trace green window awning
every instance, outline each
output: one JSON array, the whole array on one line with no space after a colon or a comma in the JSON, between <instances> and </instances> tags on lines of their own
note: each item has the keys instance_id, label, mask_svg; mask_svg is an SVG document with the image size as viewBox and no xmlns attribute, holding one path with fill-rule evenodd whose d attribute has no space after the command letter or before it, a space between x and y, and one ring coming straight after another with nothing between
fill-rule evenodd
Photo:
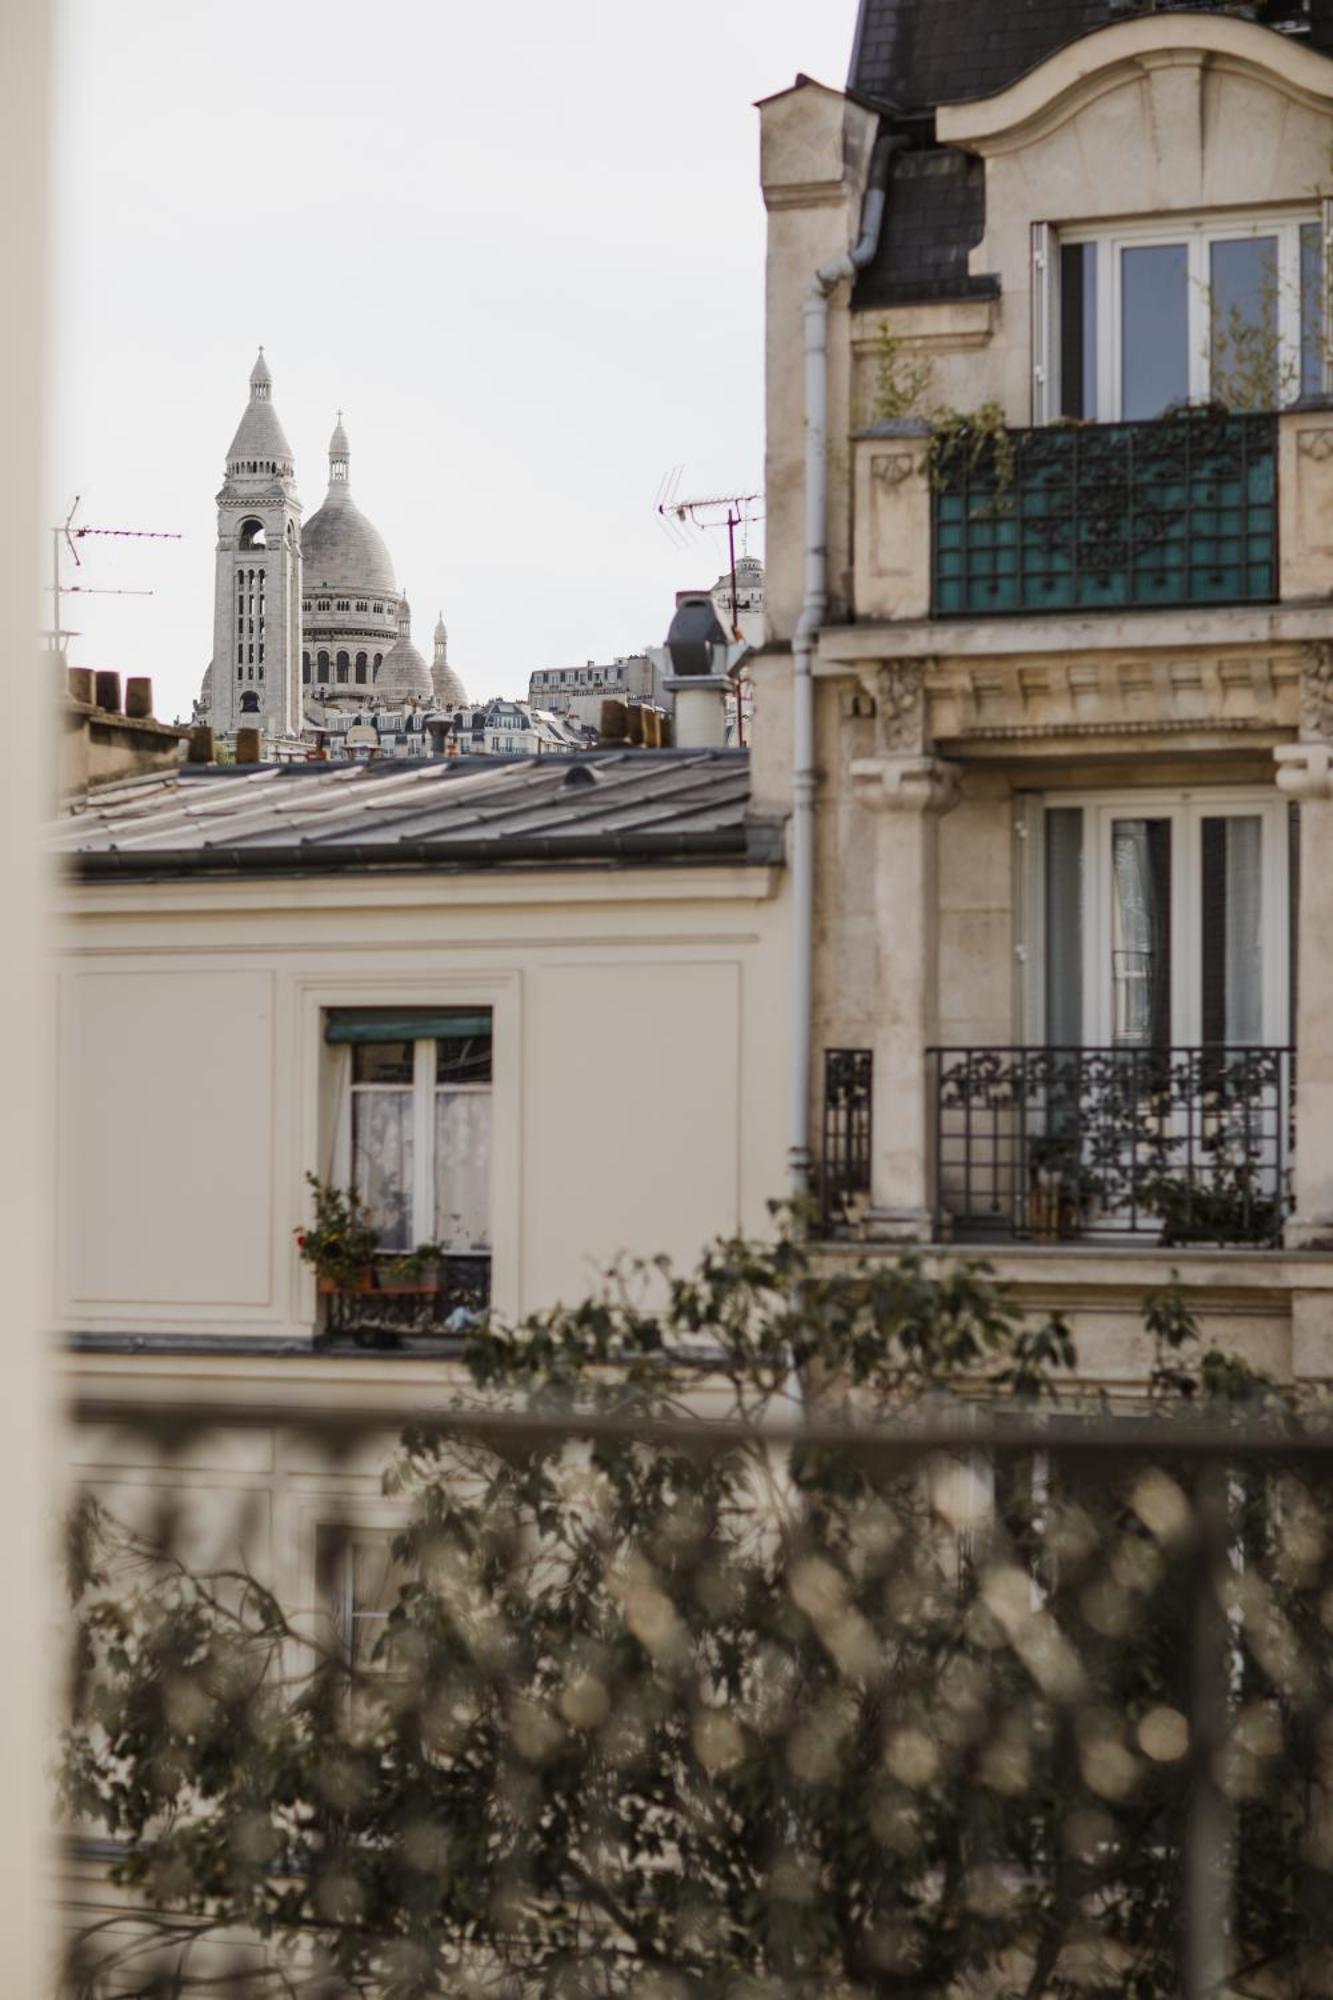
<instances>
[{"instance_id":1,"label":"green window awning","mask_svg":"<svg viewBox=\"0 0 1333 2000\"><path fill-rule=\"evenodd\" d=\"M435 1010L412 1011L399 1008L334 1008L326 1016L325 1041L337 1045L398 1043L417 1039L460 1040L491 1036L492 1031L491 1011Z\"/></svg>"}]
</instances>

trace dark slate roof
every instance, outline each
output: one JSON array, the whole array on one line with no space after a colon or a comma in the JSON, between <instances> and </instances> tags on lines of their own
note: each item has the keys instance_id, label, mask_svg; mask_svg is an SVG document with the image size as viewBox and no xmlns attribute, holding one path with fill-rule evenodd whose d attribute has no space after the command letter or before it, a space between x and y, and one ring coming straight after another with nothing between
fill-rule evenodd
<instances>
[{"instance_id":1,"label":"dark slate roof","mask_svg":"<svg viewBox=\"0 0 1333 2000\"><path fill-rule=\"evenodd\" d=\"M853 306L863 309L996 294L997 278L968 272L968 254L985 233L984 164L974 156L934 143L934 109L940 104L988 96L1003 89L1067 43L1147 7L1147 0L862 0L848 89L889 109L888 124L904 146L892 162L885 227L876 256L855 285ZM1267 26L1298 15L1304 0L1173 0L1173 12L1243 11ZM1306 0L1304 45L1333 55L1333 0ZM1188 22L1181 22L1181 40L1188 40Z\"/></svg>"},{"instance_id":2,"label":"dark slate roof","mask_svg":"<svg viewBox=\"0 0 1333 2000\"><path fill-rule=\"evenodd\" d=\"M857 93L908 112L928 110L942 103L964 101L997 93L1073 39L1135 12L1150 10L1143 0L862 0L848 84ZM1242 12L1268 26L1293 19L1302 13L1302 0L1186 0L1175 0L1180 11ZM1333 55L1333 0L1309 0L1304 10L1308 31L1300 37L1306 45Z\"/></svg>"},{"instance_id":3,"label":"dark slate roof","mask_svg":"<svg viewBox=\"0 0 1333 2000\"><path fill-rule=\"evenodd\" d=\"M876 255L858 279L853 296L853 308L872 308L931 300L995 294L999 289L996 277L969 275L967 254L983 237L985 225L985 174L983 160L956 148L936 146L897 153L892 162L885 222Z\"/></svg>"},{"instance_id":4,"label":"dark slate roof","mask_svg":"<svg viewBox=\"0 0 1333 2000\"><path fill-rule=\"evenodd\" d=\"M484 758L192 768L97 789L57 826L56 847L74 875L88 879L251 873L300 875L338 870L471 870L507 865L622 864L780 859L780 845L767 828L748 826L749 760L745 751L594 751L538 759Z\"/></svg>"}]
</instances>

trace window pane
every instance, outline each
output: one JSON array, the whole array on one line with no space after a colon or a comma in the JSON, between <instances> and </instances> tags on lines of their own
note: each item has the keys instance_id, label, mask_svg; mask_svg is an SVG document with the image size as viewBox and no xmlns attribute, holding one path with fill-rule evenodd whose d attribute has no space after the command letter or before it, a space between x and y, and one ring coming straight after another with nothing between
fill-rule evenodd
<instances>
[{"instance_id":1,"label":"window pane","mask_svg":"<svg viewBox=\"0 0 1333 2000\"><path fill-rule=\"evenodd\" d=\"M1278 332L1278 246L1274 235L1214 242L1210 247L1210 388L1212 396L1234 410L1276 409L1280 399Z\"/></svg>"},{"instance_id":2,"label":"window pane","mask_svg":"<svg viewBox=\"0 0 1333 2000\"><path fill-rule=\"evenodd\" d=\"M457 1084L489 1084L492 1079L492 1040L489 1034L439 1040L437 1044L437 1082Z\"/></svg>"},{"instance_id":3,"label":"window pane","mask_svg":"<svg viewBox=\"0 0 1333 2000\"><path fill-rule=\"evenodd\" d=\"M1047 810L1046 817L1046 1040L1052 1046L1079 1046L1083 1040L1083 812L1080 808Z\"/></svg>"},{"instance_id":4,"label":"window pane","mask_svg":"<svg viewBox=\"0 0 1333 2000\"><path fill-rule=\"evenodd\" d=\"M359 1084L411 1084L413 1079L414 1049L411 1041L358 1044L353 1046L353 1082Z\"/></svg>"},{"instance_id":5,"label":"window pane","mask_svg":"<svg viewBox=\"0 0 1333 2000\"><path fill-rule=\"evenodd\" d=\"M1121 253L1122 415L1127 421L1155 417L1171 404L1189 399L1188 264L1187 246L1183 243L1125 248Z\"/></svg>"},{"instance_id":6,"label":"window pane","mask_svg":"<svg viewBox=\"0 0 1333 2000\"><path fill-rule=\"evenodd\" d=\"M1169 1045L1171 1024L1171 823L1164 819L1115 820L1112 830L1112 1032L1115 1045L1131 1047Z\"/></svg>"},{"instance_id":7,"label":"window pane","mask_svg":"<svg viewBox=\"0 0 1333 2000\"><path fill-rule=\"evenodd\" d=\"M411 1205L413 1161L413 1126L411 1090L354 1090L352 1097L352 1179L379 1231L383 1248L402 1252L413 1247Z\"/></svg>"},{"instance_id":8,"label":"window pane","mask_svg":"<svg viewBox=\"0 0 1333 2000\"><path fill-rule=\"evenodd\" d=\"M490 1248L489 1213L491 1127L491 1097L489 1092L440 1090L436 1095L436 1240L459 1252L484 1252Z\"/></svg>"},{"instance_id":9,"label":"window pane","mask_svg":"<svg viewBox=\"0 0 1333 2000\"><path fill-rule=\"evenodd\" d=\"M1256 816L1208 817L1202 823L1202 976L1201 1015L1204 1042L1251 1045L1262 1041L1263 962L1262 957L1262 821Z\"/></svg>"},{"instance_id":10,"label":"window pane","mask_svg":"<svg viewBox=\"0 0 1333 2000\"><path fill-rule=\"evenodd\" d=\"M1097 418L1097 245L1065 245L1061 251L1060 327L1061 331L1061 413L1067 417L1091 420Z\"/></svg>"},{"instance_id":11,"label":"window pane","mask_svg":"<svg viewBox=\"0 0 1333 2000\"><path fill-rule=\"evenodd\" d=\"M1301 395L1306 396L1322 396L1324 383L1325 315L1324 261L1321 223L1307 223L1300 228L1301 331Z\"/></svg>"}]
</instances>

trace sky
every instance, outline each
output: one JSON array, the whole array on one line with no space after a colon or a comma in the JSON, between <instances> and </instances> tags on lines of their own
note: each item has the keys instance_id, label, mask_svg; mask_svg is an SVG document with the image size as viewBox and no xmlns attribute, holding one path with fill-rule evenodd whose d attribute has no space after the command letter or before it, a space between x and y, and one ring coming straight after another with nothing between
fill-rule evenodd
<instances>
[{"instance_id":1,"label":"sky","mask_svg":"<svg viewBox=\"0 0 1333 2000\"><path fill-rule=\"evenodd\" d=\"M157 715L187 718L211 651L217 492L258 345L264 345L307 519L325 497L328 439L340 406L350 438L352 493L386 540L425 656L439 609L469 694L524 693L531 670L614 658L663 639L677 589L709 586L725 564L726 530L697 531L679 548L654 512L664 480L683 498L762 489L764 215L754 103L805 72L840 87L852 45L856 0L378 0L274 0L259 9L204 0L60 0L57 79L53 512L93 526L178 532L180 541L85 538L63 578L102 591L63 600L72 663L153 677ZM762 520L749 531L749 550L762 556Z\"/></svg>"}]
</instances>

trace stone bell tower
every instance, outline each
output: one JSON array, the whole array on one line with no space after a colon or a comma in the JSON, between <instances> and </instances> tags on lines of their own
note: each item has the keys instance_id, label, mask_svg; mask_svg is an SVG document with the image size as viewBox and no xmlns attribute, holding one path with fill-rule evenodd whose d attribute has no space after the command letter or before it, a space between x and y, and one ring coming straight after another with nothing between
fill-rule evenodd
<instances>
[{"instance_id":1,"label":"stone bell tower","mask_svg":"<svg viewBox=\"0 0 1333 2000\"><path fill-rule=\"evenodd\" d=\"M295 491L292 452L271 399L271 376L261 348L250 378L250 398L227 455L225 481L217 496L218 514L213 662L210 677L212 726L221 737L233 737L239 727L256 726L270 736L297 737L301 728L301 507Z\"/></svg>"}]
</instances>

